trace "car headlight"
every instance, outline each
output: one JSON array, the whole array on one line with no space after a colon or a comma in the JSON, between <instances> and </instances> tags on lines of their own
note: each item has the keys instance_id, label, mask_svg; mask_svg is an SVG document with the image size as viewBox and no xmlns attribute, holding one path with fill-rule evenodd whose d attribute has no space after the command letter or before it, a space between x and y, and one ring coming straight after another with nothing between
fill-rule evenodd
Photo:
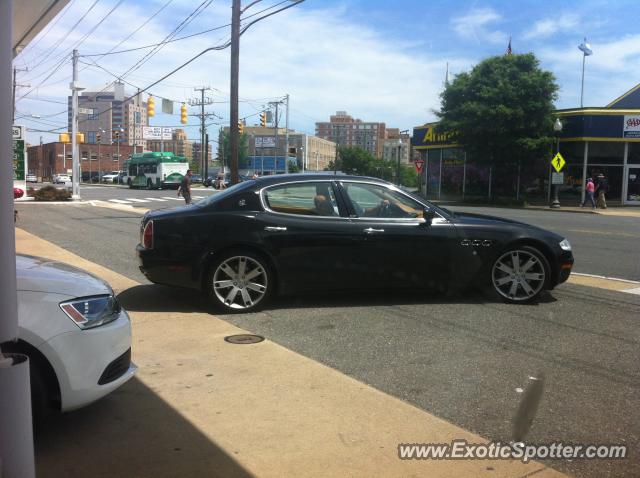
<instances>
[{"instance_id":1,"label":"car headlight","mask_svg":"<svg viewBox=\"0 0 640 478\"><path fill-rule=\"evenodd\" d=\"M559 244L560 248L566 251L571 251L572 249L572 247L570 243L567 239L563 239Z\"/></svg>"},{"instance_id":2,"label":"car headlight","mask_svg":"<svg viewBox=\"0 0 640 478\"><path fill-rule=\"evenodd\" d=\"M60 307L65 313L69 317L82 329L87 329L97 327L111 322L117 319L121 311L120 305L113 295L99 296L80 298L60 303Z\"/></svg>"}]
</instances>

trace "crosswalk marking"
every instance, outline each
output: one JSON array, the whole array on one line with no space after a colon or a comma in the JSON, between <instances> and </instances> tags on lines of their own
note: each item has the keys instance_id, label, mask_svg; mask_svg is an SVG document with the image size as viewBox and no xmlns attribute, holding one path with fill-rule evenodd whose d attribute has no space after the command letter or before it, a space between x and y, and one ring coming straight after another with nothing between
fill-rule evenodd
<instances>
[{"instance_id":1,"label":"crosswalk marking","mask_svg":"<svg viewBox=\"0 0 640 478\"><path fill-rule=\"evenodd\" d=\"M192 196L193 199L203 199L207 196Z\"/></svg>"},{"instance_id":2,"label":"crosswalk marking","mask_svg":"<svg viewBox=\"0 0 640 478\"><path fill-rule=\"evenodd\" d=\"M162 198L165 199L172 200L183 201L183 199L179 197L169 197L165 196L165 197Z\"/></svg>"},{"instance_id":3,"label":"crosswalk marking","mask_svg":"<svg viewBox=\"0 0 640 478\"><path fill-rule=\"evenodd\" d=\"M156 198L146 197L148 198L144 198L151 201L165 202L167 201L166 199Z\"/></svg>"},{"instance_id":4,"label":"crosswalk marking","mask_svg":"<svg viewBox=\"0 0 640 478\"><path fill-rule=\"evenodd\" d=\"M141 203L146 203L150 201L145 199L129 198L124 198L129 201Z\"/></svg>"},{"instance_id":5,"label":"crosswalk marking","mask_svg":"<svg viewBox=\"0 0 640 478\"><path fill-rule=\"evenodd\" d=\"M109 199L110 202L113 202L121 204L131 204L131 201L128 201L116 199Z\"/></svg>"}]
</instances>

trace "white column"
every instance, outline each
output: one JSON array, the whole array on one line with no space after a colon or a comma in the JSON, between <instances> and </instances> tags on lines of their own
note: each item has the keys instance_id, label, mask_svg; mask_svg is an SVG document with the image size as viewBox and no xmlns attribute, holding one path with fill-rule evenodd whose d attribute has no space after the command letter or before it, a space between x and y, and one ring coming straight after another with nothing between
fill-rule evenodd
<instances>
[{"instance_id":1,"label":"white column","mask_svg":"<svg viewBox=\"0 0 640 478\"><path fill-rule=\"evenodd\" d=\"M581 204L584 204L586 194L585 194L587 174L588 147L589 143L588 141L585 141L584 147L583 160L583 167L581 195Z\"/></svg>"},{"instance_id":2,"label":"white column","mask_svg":"<svg viewBox=\"0 0 640 478\"><path fill-rule=\"evenodd\" d=\"M7 159L13 156L12 127L13 114L12 105L12 35L13 1L0 1L0 159L0 208L0 312L0 344L17 339L18 331L15 244L13 185L13 163ZM0 350L0 476L11 478L30 478L35 476L33 441L29 379L29 363L25 356L5 356Z\"/></svg>"},{"instance_id":3,"label":"white column","mask_svg":"<svg viewBox=\"0 0 640 478\"><path fill-rule=\"evenodd\" d=\"M623 161L622 184L622 192L621 203L624 204L627 202L628 188L628 177L627 173L629 142L625 142L625 145Z\"/></svg>"}]
</instances>

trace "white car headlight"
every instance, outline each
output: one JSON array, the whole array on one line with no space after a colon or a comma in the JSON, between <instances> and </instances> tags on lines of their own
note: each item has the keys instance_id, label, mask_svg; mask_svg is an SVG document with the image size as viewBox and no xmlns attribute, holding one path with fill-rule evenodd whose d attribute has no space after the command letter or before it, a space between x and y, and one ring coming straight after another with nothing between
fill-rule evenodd
<instances>
[{"instance_id":1,"label":"white car headlight","mask_svg":"<svg viewBox=\"0 0 640 478\"><path fill-rule=\"evenodd\" d=\"M103 295L105 296L86 297L60 303L60 308L82 329L87 329L97 327L112 322L118 318L121 310L120 304L113 295Z\"/></svg>"},{"instance_id":2,"label":"white car headlight","mask_svg":"<svg viewBox=\"0 0 640 478\"><path fill-rule=\"evenodd\" d=\"M572 247L570 243L567 239L563 239L559 244L560 248L566 251L571 251L572 249Z\"/></svg>"}]
</instances>

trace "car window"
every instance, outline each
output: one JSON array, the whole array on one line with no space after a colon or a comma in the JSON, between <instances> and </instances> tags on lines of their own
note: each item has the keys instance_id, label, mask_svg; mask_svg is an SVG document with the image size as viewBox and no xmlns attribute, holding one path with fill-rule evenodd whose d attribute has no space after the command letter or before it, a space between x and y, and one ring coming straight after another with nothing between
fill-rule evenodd
<instances>
[{"instance_id":1,"label":"car window","mask_svg":"<svg viewBox=\"0 0 640 478\"><path fill-rule=\"evenodd\" d=\"M307 183L280 185L269 188L264 193L265 202L268 208L276 212L301 215L326 216L339 216L338 208L333 188L329 182L320 182L316 183Z\"/></svg>"},{"instance_id":2,"label":"car window","mask_svg":"<svg viewBox=\"0 0 640 478\"><path fill-rule=\"evenodd\" d=\"M391 218L422 218L424 205L401 193L380 185L344 182L343 186L354 207L357 216L362 217Z\"/></svg>"}]
</instances>

